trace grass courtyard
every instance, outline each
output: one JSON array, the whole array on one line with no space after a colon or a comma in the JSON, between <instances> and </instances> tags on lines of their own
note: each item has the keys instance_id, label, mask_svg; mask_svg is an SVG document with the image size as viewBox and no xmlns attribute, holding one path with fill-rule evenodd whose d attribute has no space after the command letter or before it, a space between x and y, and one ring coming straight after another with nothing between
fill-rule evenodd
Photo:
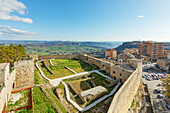
<instances>
[{"instance_id":1,"label":"grass courtyard","mask_svg":"<svg viewBox=\"0 0 170 113\"><path fill-rule=\"evenodd\" d=\"M54 59L56 60L52 60L52 61L55 66L51 66L48 60L46 60L43 62L38 63L40 64L41 68L44 73L48 78L53 79L62 77L70 75L73 75L74 73L68 69L65 68L65 66L69 67L70 68L76 72L79 73L79 72L90 71L94 69L94 67L90 66L92 65L87 64L84 62L80 60L76 60L64 59ZM46 67L45 65L46 63Z\"/></svg>"},{"instance_id":2,"label":"grass courtyard","mask_svg":"<svg viewBox=\"0 0 170 113\"><path fill-rule=\"evenodd\" d=\"M80 60L76 60L62 59L56 59L51 61L54 63L52 64L62 66L67 66L77 72L77 73L85 71L89 71L93 70L93 67L90 65L89 65L84 62Z\"/></svg>"}]
</instances>

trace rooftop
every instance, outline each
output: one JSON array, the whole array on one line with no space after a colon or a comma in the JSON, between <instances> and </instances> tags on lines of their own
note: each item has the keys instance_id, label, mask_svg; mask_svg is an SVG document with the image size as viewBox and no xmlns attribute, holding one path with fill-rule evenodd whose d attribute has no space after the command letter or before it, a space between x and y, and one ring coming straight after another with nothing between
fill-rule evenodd
<instances>
[{"instance_id":1,"label":"rooftop","mask_svg":"<svg viewBox=\"0 0 170 113\"><path fill-rule=\"evenodd\" d=\"M112 49L108 49L105 51L116 51L114 48Z\"/></svg>"}]
</instances>

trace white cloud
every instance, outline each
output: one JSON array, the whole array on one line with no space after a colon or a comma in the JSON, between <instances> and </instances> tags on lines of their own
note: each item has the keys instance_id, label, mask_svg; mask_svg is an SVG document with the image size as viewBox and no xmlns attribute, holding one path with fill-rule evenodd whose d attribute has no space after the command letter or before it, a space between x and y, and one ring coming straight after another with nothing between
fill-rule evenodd
<instances>
[{"instance_id":1,"label":"white cloud","mask_svg":"<svg viewBox=\"0 0 170 113\"><path fill-rule=\"evenodd\" d=\"M33 23L33 20L29 18L25 18L17 16L17 15L12 14L10 13L16 12L22 15L25 15L25 12L27 8L26 7L22 2L18 2L17 0L0 0L0 19L7 20L15 21L19 21L27 23Z\"/></svg>"},{"instance_id":2,"label":"white cloud","mask_svg":"<svg viewBox=\"0 0 170 113\"><path fill-rule=\"evenodd\" d=\"M37 35L37 33L25 31L23 30L14 29L9 26L1 26L0 24L0 35L5 35L10 36L8 35L17 36L22 36L25 35L23 36L27 35L25 36L30 35Z\"/></svg>"},{"instance_id":3,"label":"white cloud","mask_svg":"<svg viewBox=\"0 0 170 113\"><path fill-rule=\"evenodd\" d=\"M138 18L144 18L144 15L139 15Z\"/></svg>"}]
</instances>

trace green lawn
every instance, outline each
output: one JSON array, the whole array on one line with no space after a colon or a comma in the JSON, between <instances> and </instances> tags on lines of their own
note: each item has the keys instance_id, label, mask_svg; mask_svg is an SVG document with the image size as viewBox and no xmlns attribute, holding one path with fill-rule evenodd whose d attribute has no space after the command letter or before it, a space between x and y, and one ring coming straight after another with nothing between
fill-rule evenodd
<instances>
[{"instance_id":1,"label":"green lawn","mask_svg":"<svg viewBox=\"0 0 170 113\"><path fill-rule=\"evenodd\" d=\"M63 66L49 66L50 69L51 67L51 69L54 74L51 74L46 68L42 62L38 63L40 64L41 68L44 73L48 78L53 79L62 77L74 74L74 73L67 69Z\"/></svg>"},{"instance_id":2,"label":"green lawn","mask_svg":"<svg viewBox=\"0 0 170 113\"><path fill-rule=\"evenodd\" d=\"M54 107L45 95L41 90L40 87L35 87L33 90L33 95L34 109L35 113L57 113L56 109Z\"/></svg>"},{"instance_id":3,"label":"green lawn","mask_svg":"<svg viewBox=\"0 0 170 113\"><path fill-rule=\"evenodd\" d=\"M72 69L78 73L80 72L89 71L93 70L93 67L90 65L89 65L84 62L80 60L76 60L62 59L54 59L56 60L52 60L52 61L54 65L67 66Z\"/></svg>"},{"instance_id":4,"label":"green lawn","mask_svg":"<svg viewBox=\"0 0 170 113\"><path fill-rule=\"evenodd\" d=\"M102 82L106 82L105 78L100 75L96 73L91 73L92 76L89 76L93 79L91 79L96 85L97 86L101 85L105 87L105 84Z\"/></svg>"},{"instance_id":5,"label":"green lawn","mask_svg":"<svg viewBox=\"0 0 170 113\"><path fill-rule=\"evenodd\" d=\"M45 89L50 96L55 102L59 108L62 112L63 113L67 113L67 111L64 107L59 100L53 93L50 89Z\"/></svg>"}]
</instances>

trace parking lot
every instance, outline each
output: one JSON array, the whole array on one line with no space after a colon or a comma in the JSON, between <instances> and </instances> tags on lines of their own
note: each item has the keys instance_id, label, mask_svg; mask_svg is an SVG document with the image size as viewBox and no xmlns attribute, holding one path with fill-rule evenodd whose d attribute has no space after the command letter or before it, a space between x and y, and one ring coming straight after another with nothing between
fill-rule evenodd
<instances>
[{"instance_id":1,"label":"parking lot","mask_svg":"<svg viewBox=\"0 0 170 113\"><path fill-rule=\"evenodd\" d=\"M150 75L148 74L152 75L157 74L159 73L148 71L150 72L143 72L143 75L142 80L144 84L147 84L149 92L151 98L151 102L154 108L155 113L170 113L170 109L169 111L166 106L168 101L168 99L167 101L164 95L164 91L162 85L161 87L161 82L160 78L159 80L152 80L146 79L147 77L144 78L145 75ZM155 91L155 89L157 89L161 91L160 93ZM158 95L163 95L160 97L158 97ZM152 78L152 76L149 77Z\"/></svg>"}]
</instances>

